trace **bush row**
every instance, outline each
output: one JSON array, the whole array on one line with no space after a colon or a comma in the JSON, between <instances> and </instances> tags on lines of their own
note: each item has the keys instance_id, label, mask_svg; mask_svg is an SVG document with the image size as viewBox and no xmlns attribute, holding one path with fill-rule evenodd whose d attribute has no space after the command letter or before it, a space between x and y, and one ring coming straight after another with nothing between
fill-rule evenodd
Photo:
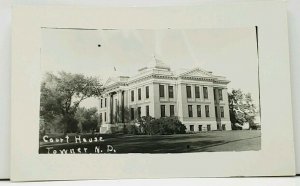
<instances>
[{"instance_id":1,"label":"bush row","mask_svg":"<svg viewBox=\"0 0 300 186\"><path fill-rule=\"evenodd\" d=\"M186 133L186 128L177 117L165 117L157 119L154 118L150 116L143 116L135 121L134 124L128 126L124 125L123 128L123 133L126 134L135 134L133 135L139 134L154 135L158 134L163 135L178 134L182 134Z\"/></svg>"}]
</instances>

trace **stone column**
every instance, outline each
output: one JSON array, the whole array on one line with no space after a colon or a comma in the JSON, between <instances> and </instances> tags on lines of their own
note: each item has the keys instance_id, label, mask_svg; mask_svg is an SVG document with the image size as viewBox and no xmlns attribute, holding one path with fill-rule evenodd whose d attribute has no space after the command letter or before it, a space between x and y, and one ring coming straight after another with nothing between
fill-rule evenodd
<instances>
[{"instance_id":1,"label":"stone column","mask_svg":"<svg viewBox=\"0 0 300 186\"><path fill-rule=\"evenodd\" d=\"M219 91L219 88L213 88L213 98L215 99L214 101L216 110L215 108L215 113L216 111L215 115L217 123L217 126L219 130L222 130L221 121L220 105Z\"/></svg>"},{"instance_id":2,"label":"stone column","mask_svg":"<svg viewBox=\"0 0 300 186\"><path fill-rule=\"evenodd\" d=\"M113 93L110 93L109 98L110 96L110 122L111 124L114 123L113 114L114 116L113 107L114 103L113 102Z\"/></svg>"},{"instance_id":3,"label":"stone column","mask_svg":"<svg viewBox=\"0 0 300 186\"><path fill-rule=\"evenodd\" d=\"M117 105L116 112L116 123L122 122L122 90L119 90L117 93L117 100L116 107Z\"/></svg>"},{"instance_id":4,"label":"stone column","mask_svg":"<svg viewBox=\"0 0 300 186\"><path fill-rule=\"evenodd\" d=\"M121 94L121 122L124 123L125 123L124 119L125 121L124 116L124 108L125 110L124 105L124 91L122 91Z\"/></svg>"},{"instance_id":5,"label":"stone column","mask_svg":"<svg viewBox=\"0 0 300 186\"><path fill-rule=\"evenodd\" d=\"M228 89L226 88L225 87L222 91L223 96L224 108L224 117L229 120L230 120L229 106L228 99Z\"/></svg>"},{"instance_id":6,"label":"stone column","mask_svg":"<svg viewBox=\"0 0 300 186\"><path fill-rule=\"evenodd\" d=\"M200 93L200 101L203 102L204 100L204 94L203 87L205 87L201 84L199 85Z\"/></svg>"},{"instance_id":7,"label":"stone column","mask_svg":"<svg viewBox=\"0 0 300 186\"><path fill-rule=\"evenodd\" d=\"M185 85L186 84L180 83L178 84L177 85L177 115L180 120L183 121L183 117L184 118L187 105L187 101Z\"/></svg>"},{"instance_id":8,"label":"stone column","mask_svg":"<svg viewBox=\"0 0 300 186\"><path fill-rule=\"evenodd\" d=\"M111 98L110 93L107 93L106 99L107 97L106 110L107 111L106 116L107 118L106 119L107 121L105 122L110 124L111 122L111 116L110 118L111 112L111 105L110 101L111 103Z\"/></svg>"}]
</instances>

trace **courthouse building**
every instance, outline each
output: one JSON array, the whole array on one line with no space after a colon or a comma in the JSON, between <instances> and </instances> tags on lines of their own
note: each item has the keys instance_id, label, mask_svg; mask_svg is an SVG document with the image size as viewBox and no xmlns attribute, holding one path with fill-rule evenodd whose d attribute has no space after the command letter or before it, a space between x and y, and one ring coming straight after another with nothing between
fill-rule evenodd
<instances>
[{"instance_id":1,"label":"courthouse building","mask_svg":"<svg viewBox=\"0 0 300 186\"><path fill-rule=\"evenodd\" d=\"M151 116L155 118L173 116L177 116L182 123L186 126L187 130L193 132L217 130L231 130L231 125L229 115L229 110L227 90L227 84L230 82L225 77L213 75L213 73L199 68L195 68L176 71L172 71L169 66L154 57L152 64L139 70L137 75L132 77L120 76L110 77L104 85L104 92L100 100L100 119L101 123L100 132L105 133L113 132L117 128L126 124L134 123L136 118L144 116Z\"/></svg>"}]
</instances>

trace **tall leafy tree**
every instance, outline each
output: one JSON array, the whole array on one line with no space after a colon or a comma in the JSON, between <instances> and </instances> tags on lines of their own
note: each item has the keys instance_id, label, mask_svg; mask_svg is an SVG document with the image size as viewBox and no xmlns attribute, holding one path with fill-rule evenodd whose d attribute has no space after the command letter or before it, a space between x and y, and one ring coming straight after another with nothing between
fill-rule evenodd
<instances>
[{"instance_id":1,"label":"tall leafy tree","mask_svg":"<svg viewBox=\"0 0 300 186\"><path fill-rule=\"evenodd\" d=\"M78 127L80 132L88 132L92 131L92 132L96 130L98 126L99 114L98 116L97 108L93 107L93 108L86 109L86 108L81 107L79 108L78 108L76 113L75 114L75 118L78 122Z\"/></svg>"},{"instance_id":2,"label":"tall leafy tree","mask_svg":"<svg viewBox=\"0 0 300 186\"><path fill-rule=\"evenodd\" d=\"M250 93L244 93L239 89L237 90L233 89L228 95L229 100L230 118L231 122L233 125L233 129L237 129L240 126L244 125L245 122L247 122L251 125L254 125L254 120L257 113L257 109L254 104Z\"/></svg>"},{"instance_id":3,"label":"tall leafy tree","mask_svg":"<svg viewBox=\"0 0 300 186\"><path fill-rule=\"evenodd\" d=\"M100 96L102 91L102 85L97 78L93 77L87 77L81 74L75 74L64 72L59 72L57 75L52 73L46 73L41 85L40 114L45 121L46 122L50 122L54 119L61 115L62 119L63 128L64 132L73 132L77 130L77 125L78 121L74 117L80 103L87 98Z\"/></svg>"}]
</instances>

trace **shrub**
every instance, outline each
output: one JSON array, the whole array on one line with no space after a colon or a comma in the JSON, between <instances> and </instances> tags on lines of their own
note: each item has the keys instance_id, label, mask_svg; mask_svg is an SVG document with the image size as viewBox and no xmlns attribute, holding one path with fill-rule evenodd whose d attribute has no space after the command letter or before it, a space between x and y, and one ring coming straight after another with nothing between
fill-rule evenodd
<instances>
[{"instance_id":1,"label":"shrub","mask_svg":"<svg viewBox=\"0 0 300 186\"><path fill-rule=\"evenodd\" d=\"M181 134L186 133L186 128L177 117L164 117L166 118L161 118L156 121L159 123L160 129L160 134Z\"/></svg>"},{"instance_id":2,"label":"shrub","mask_svg":"<svg viewBox=\"0 0 300 186\"><path fill-rule=\"evenodd\" d=\"M123 134L128 134L128 129L126 125L124 123L122 130Z\"/></svg>"},{"instance_id":3,"label":"shrub","mask_svg":"<svg viewBox=\"0 0 300 186\"><path fill-rule=\"evenodd\" d=\"M186 128L177 117L166 117L158 119L154 119L153 117L149 116L147 117L143 117L139 120L141 131L144 134L152 135L159 134L163 135L168 134L181 134L186 133Z\"/></svg>"},{"instance_id":4,"label":"shrub","mask_svg":"<svg viewBox=\"0 0 300 186\"><path fill-rule=\"evenodd\" d=\"M156 119L150 116L142 116L144 117L139 118L137 122L140 124L140 133L142 134L146 134L151 135L156 133L152 130L154 130L154 125L153 127L152 122Z\"/></svg>"},{"instance_id":5,"label":"shrub","mask_svg":"<svg viewBox=\"0 0 300 186\"><path fill-rule=\"evenodd\" d=\"M63 132L68 133L74 133L79 131L78 125L78 121L73 117L71 116L65 116L64 118L63 116L62 123L67 126L66 128L67 130Z\"/></svg>"},{"instance_id":6,"label":"shrub","mask_svg":"<svg viewBox=\"0 0 300 186\"><path fill-rule=\"evenodd\" d=\"M137 126L135 125L131 125L129 126L128 127L128 132L126 133L131 134L135 135L139 133L139 130Z\"/></svg>"}]
</instances>

